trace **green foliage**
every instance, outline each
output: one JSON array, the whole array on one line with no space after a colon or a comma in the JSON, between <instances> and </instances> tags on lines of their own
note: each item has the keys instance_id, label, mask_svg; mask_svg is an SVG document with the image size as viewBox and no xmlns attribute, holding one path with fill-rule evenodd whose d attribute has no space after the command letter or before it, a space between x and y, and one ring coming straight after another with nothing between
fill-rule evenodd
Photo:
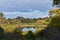
<instances>
[{"instance_id":1,"label":"green foliage","mask_svg":"<svg viewBox=\"0 0 60 40\"><path fill-rule=\"evenodd\" d=\"M58 5L60 2L60 0L53 0L53 3L54 5Z\"/></svg>"},{"instance_id":2,"label":"green foliage","mask_svg":"<svg viewBox=\"0 0 60 40\"><path fill-rule=\"evenodd\" d=\"M21 32L22 34L21 29L19 26L18 28L16 28L13 32L13 34L16 40L22 40L23 38Z\"/></svg>"},{"instance_id":3,"label":"green foliage","mask_svg":"<svg viewBox=\"0 0 60 40\"><path fill-rule=\"evenodd\" d=\"M42 40L60 40L60 15L54 15L56 16L52 17L48 25L45 29L40 31L36 33L36 37L37 39ZM37 37L38 37L39 38L37 38Z\"/></svg>"},{"instance_id":4,"label":"green foliage","mask_svg":"<svg viewBox=\"0 0 60 40\"><path fill-rule=\"evenodd\" d=\"M1 11L0 13L0 17L2 17L2 19L4 15Z\"/></svg>"},{"instance_id":5,"label":"green foliage","mask_svg":"<svg viewBox=\"0 0 60 40\"><path fill-rule=\"evenodd\" d=\"M60 14L58 15L54 15L56 16L52 17L48 25L44 30L40 31L40 33L39 33L42 38L42 39L47 40L60 40ZM58 37L58 38L57 39L57 37Z\"/></svg>"},{"instance_id":6,"label":"green foliage","mask_svg":"<svg viewBox=\"0 0 60 40\"><path fill-rule=\"evenodd\" d=\"M4 36L4 29L0 27L0 40L3 40Z\"/></svg>"},{"instance_id":7,"label":"green foliage","mask_svg":"<svg viewBox=\"0 0 60 40\"><path fill-rule=\"evenodd\" d=\"M36 18L30 19L32 18L27 18L19 17L19 16L16 18L11 18L13 19L10 18L6 19L3 14L4 13L0 13L0 26L3 26L1 27L5 30L2 30L5 32L0 31L1 33L0 34L1 34L0 36L3 37L1 35L3 35L4 32L5 35L3 36L5 36L4 39L5 40L34 40L37 38L35 34L31 31L30 30L25 32L22 32L22 28L26 28L24 27L28 28L32 27L30 28L37 28L39 30L36 30L37 33L41 31L43 29L44 29L44 27L42 28L40 28L40 26L43 27L41 25L43 25L43 26L48 24L47 20L48 22L48 18L47 17L45 18ZM38 40L39 39L40 40L40 38L37 39ZM40 20L41 20L41 21L40 22ZM39 34L39 36L40 36L40 35Z\"/></svg>"},{"instance_id":8,"label":"green foliage","mask_svg":"<svg viewBox=\"0 0 60 40\"><path fill-rule=\"evenodd\" d=\"M4 14L2 12L0 12L0 26L2 26L2 28L0 27L0 40L4 39L4 40L60 40L59 36L60 37L60 9L57 10L51 10L50 13L57 13L58 14L59 13L59 15L57 15L51 18L50 22L49 22L49 18L48 17L45 17L45 18L33 18L32 20L31 18L24 18L19 16L17 18L13 18L13 19L9 18L8 19L4 18ZM36 31L35 32L33 32L29 30L29 31L22 32L22 28L27 27L28 29L29 27L33 27L36 28ZM60 0L55 0L53 2L54 5L58 5L60 3ZM45 25L47 25L47 27L45 28ZM50 23L48 24L48 22ZM51 14L50 14L51 17ZM48 25L47 24L48 24ZM5 34L5 35L4 35ZM4 36L5 36L5 37ZM4 37L4 38L3 38Z\"/></svg>"},{"instance_id":9,"label":"green foliage","mask_svg":"<svg viewBox=\"0 0 60 40\"><path fill-rule=\"evenodd\" d=\"M51 18L51 19L48 25L48 26L52 27L50 26L55 27L60 27L60 14L58 15L57 15Z\"/></svg>"},{"instance_id":10,"label":"green foliage","mask_svg":"<svg viewBox=\"0 0 60 40\"><path fill-rule=\"evenodd\" d=\"M5 25L7 26L3 27L4 31L7 32L13 32L16 28L16 26L14 25Z\"/></svg>"},{"instance_id":11,"label":"green foliage","mask_svg":"<svg viewBox=\"0 0 60 40\"><path fill-rule=\"evenodd\" d=\"M27 34L25 36L26 40L35 40L35 37L33 32L29 30Z\"/></svg>"}]
</instances>

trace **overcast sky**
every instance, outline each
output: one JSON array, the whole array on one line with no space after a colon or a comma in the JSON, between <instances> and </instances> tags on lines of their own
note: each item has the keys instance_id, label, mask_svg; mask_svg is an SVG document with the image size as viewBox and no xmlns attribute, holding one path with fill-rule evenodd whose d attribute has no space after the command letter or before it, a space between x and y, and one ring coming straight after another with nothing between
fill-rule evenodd
<instances>
[{"instance_id":1,"label":"overcast sky","mask_svg":"<svg viewBox=\"0 0 60 40\"><path fill-rule=\"evenodd\" d=\"M19 16L26 17L29 18L27 17L31 18L35 18L48 16L48 12L52 7L52 0L0 0L0 12L3 12L7 18L8 17L13 18Z\"/></svg>"}]
</instances>

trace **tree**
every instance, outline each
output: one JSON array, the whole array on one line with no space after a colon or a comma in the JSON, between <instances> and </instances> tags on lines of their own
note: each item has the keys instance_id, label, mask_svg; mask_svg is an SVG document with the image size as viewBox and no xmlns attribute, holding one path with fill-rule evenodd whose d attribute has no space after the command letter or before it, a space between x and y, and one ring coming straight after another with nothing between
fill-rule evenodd
<instances>
[{"instance_id":1,"label":"tree","mask_svg":"<svg viewBox=\"0 0 60 40\"><path fill-rule=\"evenodd\" d=\"M22 34L21 29L23 28L17 27L13 32L13 34L15 38L15 40L22 40L22 35L21 32Z\"/></svg>"},{"instance_id":2,"label":"tree","mask_svg":"<svg viewBox=\"0 0 60 40\"><path fill-rule=\"evenodd\" d=\"M4 36L4 29L0 27L0 40L3 40Z\"/></svg>"},{"instance_id":3,"label":"tree","mask_svg":"<svg viewBox=\"0 0 60 40\"><path fill-rule=\"evenodd\" d=\"M25 36L26 40L35 40L35 37L33 32L29 30L27 34Z\"/></svg>"},{"instance_id":4,"label":"tree","mask_svg":"<svg viewBox=\"0 0 60 40\"><path fill-rule=\"evenodd\" d=\"M24 18L19 16L16 18L16 19L20 21L21 20Z\"/></svg>"},{"instance_id":5,"label":"tree","mask_svg":"<svg viewBox=\"0 0 60 40\"><path fill-rule=\"evenodd\" d=\"M49 16L50 18L57 14L60 14L60 9L53 9L49 11Z\"/></svg>"},{"instance_id":6,"label":"tree","mask_svg":"<svg viewBox=\"0 0 60 40\"><path fill-rule=\"evenodd\" d=\"M50 26L55 27L60 27L60 14L58 14L53 17L51 19L48 25L48 26L52 27Z\"/></svg>"},{"instance_id":7,"label":"tree","mask_svg":"<svg viewBox=\"0 0 60 40\"><path fill-rule=\"evenodd\" d=\"M41 29L37 29L35 35L36 40L42 40L42 37L43 35L42 34L43 34L43 32L41 32ZM42 36L41 35L42 35Z\"/></svg>"},{"instance_id":8,"label":"tree","mask_svg":"<svg viewBox=\"0 0 60 40\"><path fill-rule=\"evenodd\" d=\"M4 16L2 12L0 12L0 26L2 26L4 19L3 21L4 17Z\"/></svg>"},{"instance_id":9,"label":"tree","mask_svg":"<svg viewBox=\"0 0 60 40\"><path fill-rule=\"evenodd\" d=\"M57 7L56 9L53 9L49 11L49 16L50 16L50 19L53 15L55 15L55 14L60 14L60 8L58 8L58 7L60 7L60 0L53 0L53 6ZM58 8L58 9L57 8Z\"/></svg>"},{"instance_id":10,"label":"tree","mask_svg":"<svg viewBox=\"0 0 60 40\"><path fill-rule=\"evenodd\" d=\"M53 5L58 5L60 2L60 0L53 0Z\"/></svg>"},{"instance_id":11,"label":"tree","mask_svg":"<svg viewBox=\"0 0 60 40\"><path fill-rule=\"evenodd\" d=\"M44 30L40 31L36 34L36 38L37 37L41 38L41 40L60 40L60 15L56 15L52 18L51 19L48 25ZM40 40L39 38L38 40Z\"/></svg>"},{"instance_id":12,"label":"tree","mask_svg":"<svg viewBox=\"0 0 60 40\"><path fill-rule=\"evenodd\" d=\"M52 18L51 19L48 25L45 29L46 30L42 30L40 33L40 37L41 35L43 39L44 38L46 40L60 40L60 15L57 15Z\"/></svg>"},{"instance_id":13,"label":"tree","mask_svg":"<svg viewBox=\"0 0 60 40\"><path fill-rule=\"evenodd\" d=\"M2 12L0 12L0 17L3 18L3 16L4 16Z\"/></svg>"}]
</instances>

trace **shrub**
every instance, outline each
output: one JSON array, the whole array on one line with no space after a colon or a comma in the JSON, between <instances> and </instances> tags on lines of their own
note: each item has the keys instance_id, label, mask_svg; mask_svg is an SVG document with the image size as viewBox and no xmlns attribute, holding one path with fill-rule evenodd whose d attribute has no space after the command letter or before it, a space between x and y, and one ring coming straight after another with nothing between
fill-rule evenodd
<instances>
[{"instance_id":1,"label":"shrub","mask_svg":"<svg viewBox=\"0 0 60 40\"><path fill-rule=\"evenodd\" d=\"M28 40L35 40L35 37L33 32L29 30L27 34L25 35L25 39Z\"/></svg>"},{"instance_id":2,"label":"shrub","mask_svg":"<svg viewBox=\"0 0 60 40\"><path fill-rule=\"evenodd\" d=\"M15 38L15 40L22 40L21 28L19 27L17 27L13 32L13 34Z\"/></svg>"},{"instance_id":3,"label":"shrub","mask_svg":"<svg viewBox=\"0 0 60 40\"><path fill-rule=\"evenodd\" d=\"M42 39L47 40L60 40L60 15L57 15L52 18L51 19L48 25L45 29L45 30L40 31L40 37L41 35Z\"/></svg>"},{"instance_id":4,"label":"shrub","mask_svg":"<svg viewBox=\"0 0 60 40\"><path fill-rule=\"evenodd\" d=\"M57 16L52 17L48 25L50 27L60 27L60 15L55 15Z\"/></svg>"},{"instance_id":5,"label":"shrub","mask_svg":"<svg viewBox=\"0 0 60 40\"><path fill-rule=\"evenodd\" d=\"M4 29L0 27L0 40L3 40L4 36Z\"/></svg>"}]
</instances>

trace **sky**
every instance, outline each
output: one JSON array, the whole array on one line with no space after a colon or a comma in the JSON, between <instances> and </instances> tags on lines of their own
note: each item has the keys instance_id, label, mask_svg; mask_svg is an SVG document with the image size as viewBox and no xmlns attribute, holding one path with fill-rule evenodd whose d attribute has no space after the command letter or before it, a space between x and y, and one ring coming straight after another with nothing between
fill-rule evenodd
<instances>
[{"instance_id":1,"label":"sky","mask_svg":"<svg viewBox=\"0 0 60 40\"><path fill-rule=\"evenodd\" d=\"M14 18L18 16L24 17L27 18L33 18L46 17L48 16L49 11L52 7L52 0L0 0L0 12L3 12L5 16L5 17L10 18Z\"/></svg>"}]
</instances>

